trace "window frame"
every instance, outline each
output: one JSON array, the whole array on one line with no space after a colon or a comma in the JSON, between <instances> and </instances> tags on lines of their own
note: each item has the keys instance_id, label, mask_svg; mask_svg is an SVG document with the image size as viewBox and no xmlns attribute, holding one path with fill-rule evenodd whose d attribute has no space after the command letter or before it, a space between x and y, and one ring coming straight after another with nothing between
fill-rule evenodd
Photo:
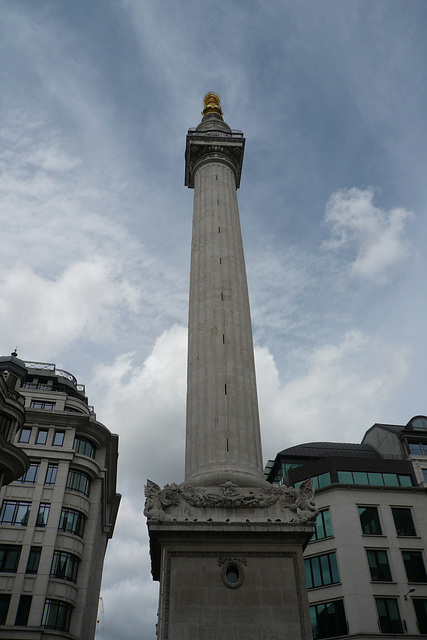
<instances>
[{"instance_id":1,"label":"window frame","mask_svg":"<svg viewBox=\"0 0 427 640\"><path fill-rule=\"evenodd\" d=\"M16 573L18 568L19 563L22 550L22 545L11 544L5 543L7 544L0 544L0 573ZM11 560L9 556L13 556L11 555L15 554L15 558L13 560L12 567L8 566L8 565Z\"/></svg>"},{"instance_id":2,"label":"window frame","mask_svg":"<svg viewBox=\"0 0 427 640\"><path fill-rule=\"evenodd\" d=\"M61 631L68 632L69 630L71 616L73 609L72 605L67 602L58 599L46 598L43 611L41 626L44 628L53 629Z\"/></svg>"},{"instance_id":3,"label":"window frame","mask_svg":"<svg viewBox=\"0 0 427 640\"><path fill-rule=\"evenodd\" d=\"M61 511L58 529L59 532L67 533L73 535L83 538L85 526L86 519L86 515L80 511L67 507L63 507ZM68 519L68 515L72 515L72 520Z\"/></svg>"},{"instance_id":4,"label":"window frame","mask_svg":"<svg viewBox=\"0 0 427 640\"><path fill-rule=\"evenodd\" d=\"M7 525L15 526L16 525L27 526L31 510L32 503L28 501L12 500L4 499L2 505L0 512L0 524ZM8 507L12 508L13 506L13 511L11 519L5 520L5 511ZM26 507L27 510L26 513L20 522L17 522L18 518L20 515L20 509Z\"/></svg>"},{"instance_id":5,"label":"window frame","mask_svg":"<svg viewBox=\"0 0 427 640\"><path fill-rule=\"evenodd\" d=\"M358 511L360 524L362 529L362 535L377 536L383 536L380 516L379 514L380 512L378 505L361 505L357 504ZM363 527L362 519L362 515L360 511L362 509L370 509L375 510L377 516L377 520L379 529L379 532L375 532L365 531Z\"/></svg>"},{"instance_id":6,"label":"window frame","mask_svg":"<svg viewBox=\"0 0 427 640\"><path fill-rule=\"evenodd\" d=\"M392 515L395 526L396 533L397 537L417 537L414 521L411 508L407 507L391 506ZM396 516L398 512L405 512L405 511L409 513L411 523L412 527L413 533L399 533L399 529L398 526L403 522L396 523Z\"/></svg>"},{"instance_id":7,"label":"window frame","mask_svg":"<svg viewBox=\"0 0 427 640\"><path fill-rule=\"evenodd\" d=\"M377 609L378 623L381 633L392 634L403 634L404 632L402 621L400 614L398 603L398 598L390 597L375 597L375 601ZM392 629L390 625L388 628L384 628L383 625L382 620L390 623L392 620L390 613L389 603L393 602L395 606L398 617L393 620L398 621L400 629ZM386 610L386 616L381 616L378 606L378 602L383 602Z\"/></svg>"},{"instance_id":8,"label":"window frame","mask_svg":"<svg viewBox=\"0 0 427 640\"><path fill-rule=\"evenodd\" d=\"M52 446L62 447L64 442L65 436L65 431L63 430L55 430L52 443ZM60 442L56 442L58 436L62 436L62 438Z\"/></svg>"},{"instance_id":9,"label":"window frame","mask_svg":"<svg viewBox=\"0 0 427 640\"><path fill-rule=\"evenodd\" d=\"M310 590L327 586L332 586L341 582L339 572L336 550L304 558L304 566L307 586L307 590ZM327 582L327 576L331 579ZM319 582L318 585L314 583Z\"/></svg>"},{"instance_id":10,"label":"window frame","mask_svg":"<svg viewBox=\"0 0 427 640\"><path fill-rule=\"evenodd\" d=\"M417 624L418 630L420 634L427 634L427 598L422 598L415 597L411 598L413 605ZM420 618L419 613L422 613L416 608L421 601L424 605L424 619Z\"/></svg>"},{"instance_id":11,"label":"window frame","mask_svg":"<svg viewBox=\"0 0 427 640\"><path fill-rule=\"evenodd\" d=\"M366 555L371 578L371 582L393 582L390 564L388 556L388 549L366 548ZM388 578L382 577L374 577L373 573L373 569L377 569L378 573L381 571L381 564L378 560L378 555L381 553L385 554L387 568L389 577ZM376 562L376 567L371 566L370 557L369 559L370 554L374 554ZM383 562L383 566L385 566Z\"/></svg>"},{"instance_id":12,"label":"window frame","mask_svg":"<svg viewBox=\"0 0 427 640\"><path fill-rule=\"evenodd\" d=\"M58 463L48 463L48 465L46 471L44 483L45 486L51 486L55 485L58 469ZM53 477L53 482L52 479L52 475Z\"/></svg>"},{"instance_id":13,"label":"window frame","mask_svg":"<svg viewBox=\"0 0 427 640\"><path fill-rule=\"evenodd\" d=\"M33 428L23 427L21 430L18 441L19 443L28 444L31 437L32 429ZM27 439L23 439L24 432L26 435L28 432L28 437Z\"/></svg>"},{"instance_id":14,"label":"window frame","mask_svg":"<svg viewBox=\"0 0 427 640\"><path fill-rule=\"evenodd\" d=\"M49 429L43 428L39 428L37 434L35 444L41 446L45 446L47 443L47 441L49 433ZM45 437L43 442L40 438L41 434L45 434Z\"/></svg>"},{"instance_id":15,"label":"window frame","mask_svg":"<svg viewBox=\"0 0 427 640\"><path fill-rule=\"evenodd\" d=\"M37 481L40 468L40 462L30 462L30 465L26 472L19 478L15 482L23 484L33 484L31 485L37 484ZM31 476L33 471L33 478Z\"/></svg>"},{"instance_id":16,"label":"window frame","mask_svg":"<svg viewBox=\"0 0 427 640\"><path fill-rule=\"evenodd\" d=\"M408 583L416 583L423 584L427 582L427 574L422 550L418 549L401 549L402 559L404 565ZM405 554L410 554L414 556L416 555L417 559L413 557L408 561L405 558ZM423 576L420 580L419 577L414 577L419 570ZM415 573L411 573L413 570L415 566Z\"/></svg>"},{"instance_id":17,"label":"window frame","mask_svg":"<svg viewBox=\"0 0 427 640\"><path fill-rule=\"evenodd\" d=\"M42 546L33 545L31 546L27 561L26 570L25 574L36 575L38 572L38 570L42 552Z\"/></svg>"},{"instance_id":18,"label":"window frame","mask_svg":"<svg viewBox=\"0 0 427 640\"><path fill-rule=\"evenodd\" d=\"M32 603L32 595L22 594L20 597L15 619L15 626L27 626Z\"/></svg>"},{"instance_id":19,"label":"window frame","mask_svg":"<svg viewBox=\"0 0 427 640\"><path fill-rule=\"evenodd\" d=\"M66 484L66 491L73 491L89 497L90 490L91 484L91 480L90 476L86 473L74 468L69 468Z\"/></svg>"},{"instance_id":20,"label":"window frame","mask_svg":"<svg viewBox=\"0 0 427 640\"><path fill-rule=\"evenodd\" d=\"M343 598L332 600L311 604L309 607L309 613L313 636L313 640L320 640L324 638L328 638L338 636L345 636L349 633ZM328 622L332 623L328 630L324 624L324 630L319 632L319 619L323 612L320 608L323 607L327 608L330 607L336 607L340 608L339 615L337 611L330 614ZM316 621L316 625L313 625L314 617ZM342 616L340 620L337 617Z\"/></svg>"},{"instance_id":21,"label":"window frame","mask_svg":"<svg viewBox=\"0 0 427 640\"><path fill-rule=\"evenodd\" d=\"M316 519L315 530L310 542L316 542L320 540L324 540L325 539L334 537L332 522L330 511L330 507L326 507L321 509ZM326 534L326 529L330 526L331 533L322 537L318 537L318 529L321 527L317 525L320 517L323 530ZM328 512L329 524L325 520L324 513Z\"/></svg>"},{"instance_id":22,"label":"window frame","mask_svg":"<svg viewBox=\"0 0 427 640\"><path fill-rule=\"evenodd\" d=\"M11 594L0 593L0 624L2 625L6 624L6 621L10 605L11 595Z\"/></svg>"},{"instance_id":23,"label":"window frame","mask_svg":"<svg viewBox=\"0 0 427 640\"><path fill-rule=\"evenodd\" d=\"M80 560L80 558L72 553L61 550L55 550L53 555L50 573L50 577L63 580L74 583L77 581L77 576Z\"/></svg>"},{"instance_id":24,"label":"window frame","mask_svg":"<svg viewBox=\"0 0 427 640\"><path fill-rule=\"evenodd\" d=\"M76 435L74 439L73 447L74 451L80 455L83 455L92 459L95 459L96 453L96 447L94 443L90 440L82 436ZM91 452L89 454L86 449ZM78 445L76 448L76 444Z\"/></svg>"}]
</instances>

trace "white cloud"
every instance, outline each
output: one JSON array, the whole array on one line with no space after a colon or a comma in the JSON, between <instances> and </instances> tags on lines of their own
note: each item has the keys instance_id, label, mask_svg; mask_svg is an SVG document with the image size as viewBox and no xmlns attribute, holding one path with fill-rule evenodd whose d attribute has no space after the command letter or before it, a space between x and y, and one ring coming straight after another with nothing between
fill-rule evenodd
<instances>
[{"instance_id":1,"label":"white cloud","mask_svg":"<svg viewBox=\"0 0 427 640\"><path fill-rule=\"evenodd\" d=\"M351 265L352 275L372 280L383 281L387 280L387 271L401 261L408 252L408 242L405 236L406 230L405 226L412 213L402 208L394 208L387 211L373 205L374 188L363 190L354 187L349 189L339 191L332 195L327 203L324 223L331 225L332 237L323 243L324 248L328 249L349 248L356 256Z\"/></svg>"},{"instance_id":2,"label":"white cloud","mask_svg":"<svg viewBox=\"0 0 427 640\"><path fill-rule=\"evenodd\" d=\"M120 274L114 261L108 262L104 259L95 257L91 260L77 262L67 267L54 280L40 276L28 267L17 267L3 273L3 279L0 283L0 329L4 342L13 345L19 345L20 350L31 354L32 345L36 344L38 352L51 353L65 348L76 340L81 338L104 342L113 336L122 317L127 314L137 312L139 302L139 291ZM56 266L52 271L57 272Z\"/></svg>"}]
</instances>

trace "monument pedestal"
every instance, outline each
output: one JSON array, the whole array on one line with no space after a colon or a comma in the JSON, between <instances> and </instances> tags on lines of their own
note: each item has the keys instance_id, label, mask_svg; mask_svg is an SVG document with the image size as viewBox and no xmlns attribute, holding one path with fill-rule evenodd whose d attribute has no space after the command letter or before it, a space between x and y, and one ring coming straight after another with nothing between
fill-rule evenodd
<instances>
[{"instance_id":1,"label":"monument pedestal","mask_svg":"<svg viewBox=\"0 0 427 640\"><path fill-rule=\"evenodd\" d=\"M288 487L240 488L229 481L218 487L193 488L188 485L169 485L162 490L151 482L146 488L147 498L146 514L148 518L153 578L160 581L159 617L157 633L160 640L304 640L311 638L302 553L313 532L313 519L317 513L311 499L312 489L309 483L299 491Z\"/></svg>"}]
</instances>

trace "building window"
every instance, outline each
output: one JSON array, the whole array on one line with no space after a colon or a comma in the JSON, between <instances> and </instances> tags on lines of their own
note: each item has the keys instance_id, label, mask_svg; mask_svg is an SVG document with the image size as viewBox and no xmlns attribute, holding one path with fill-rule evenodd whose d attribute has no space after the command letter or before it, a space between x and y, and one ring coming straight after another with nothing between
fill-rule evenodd
<instances>
[{"instance_id":1,"label":"building window","mask_svg":"<svg viewBox=\"0 0 427 640\"><path fill-rule=\"evenodd\" d=\"M315 490L317 490L330 485L331 481L330 473L328 472L312 477ZM298 489L303 483L306 479L294 483L294 487Z\"/></svg>"},{"instance_id":2,"label":"building window","mask_svg":"<svg viewBox=\"0 0 427 640\"><path fill-rule=\"evenodd\" d=\"M30 438L32 429L28 428L23 428L21 431L19 441L21 443L28 443Z\"/></svg>"},{"instance_id":3,"label":"building window","mask_svg":"<svg viewBox=\"0 0 427 640\"><path fill-rule=\"evenodd\" d=\"M306 579L308 589L337 583L340 581L336 557L336 552L325 554L308 558L304 560Z\"/></svg>"},{"instance_id":4,"label":"building window","mask_svg":"<svg viewBox=\"0 0 427 640\"><path fill-rule=\"evenodd\" d=\"M18 545L14 545L2 544L0 547L0 572L7 572L16 573L20 557L22 547Z\"/></svg>"},{"instance_id":5,"label":"building window","mask_svg":"<svg viewBox=\"0 0 427 640\"><path fill-rule=\"evenodd\" d=\"M378 615L379 627L381 632L390 634L397 633L403 633L403 630L396 599L392 598L376 598L376 603Z\"/></svg>"},{"instance_id":6,"label":"building window","mask_svg":"<svg viewBox=\"0 0 427 640\"><path fill-rule=\"evenodd\" d=\"M427 634L427 599L422 599L415 598L412 600L416 615L419 632L422 634Z\"/></svg>"},{"instance_id":7,"label":"building window","mask_svg":"<svg viewBox=\"0 0 427 640\"><path fill-rule=\"evenodd\" d=\"M89 497L90 485L90 479L88 475L82 472L70 468L68 475L66 489L76 491L85 495Z\"/></svg>"},{"instance_id":8,"label":"building window","mask_svg":"<svg viewBox=\"0 0 427 640\"><path fill-rule=\"evenodd\" d=\"M416 536L416 533L414 525L410 508L404 508L392 507L392 512L396 528L396 532L398 536Z\"/></svg>"},{"instance_id":9,"label":"building window","mask_svg":"<svg viewBox=\"0 0 427 640\"><path fill-rule=\"evenodd\" d=\"M63 446L64 439L65 433L64 431L55 431L53 442L53 445L56 446Z\"/></svg>"},{"instance_id":10,"label":"building window","mask_svg":"<svg viewBox=\"0 0 427 640\"><path fill-rule=\"evenodd\" d=\"M363 534L372 535L382 535L382 532L377 507L373 506L359 506L358 508L361 525Z\"/></svg>"},{"instance_id":11,"label":"building window","mask_svg":"<svg viewBox=\"0 0 427 640\"><path fill-rule=\"evenodd\" d=\"M407 576L408 582L427 582L427 576L421 551L406 550L402 550L402 555L404 563Z\"/></svg>"},{"instance_id":12,"label":"building window","mask_svg":"<svg viewBox=\"0 0 427 640\"><path fill-rule=\"evenodd\" d=\"M0 594L0 624L6 624L6 620L10 603L11 595L9 594Z\"/></svg>"},{"instance_id":13,"label":"building window","mask_svg":"<svg viewBox=\"0 0 427 640\"><path fill-rule=\"evenodd\" d=\"M372 581L391 581L392 579L386 550L370 549L365 552L367 552L367 557Z\"/></svg>"},{"instance_id":14,"label":"building window","mask_svg":"<svg viewBox=\"0 0 427 640\"><path fill-rule=\"evenodd\" d=\"M32 600L32 595L22 595L21 594L15 621L15 626L27 626L28 619L30 611Z\"/></svg>"},{"instance_id":15,"label":"building window","mask_svg":"<svg viewBox=\"0 0 427 640\"><path fill-rule=\"evenodd\" d=\"M329 509L325 509L320 511L317 517L316 522L315 532L312 537L311 541L314 541L330 537L333 535Z\"/></svg>"},{"instance_id":16,"label":"building window","mask_svg":"<svg viewBox=\"0 0 427 640\"><path fill-rule=\"evenodd\" d=\"M20 501L4 500L0 514L0 523L4 524L19 525L25 526L27 524L31 506L31 502L24 502Z\"/></svg>"},{"instance_id":17,"label":"building window","mask_svg":"<svg viewBox=\"0 0 427 640\"><path fill-rule=\"evenodd\" d=\"M37 527L44 527L47 525L48 517L49 517L50 505L49 503L40 503L40 504L37 517L36 524Z\"/></svg>"},{"instance_id":18,"label":"building window","mask_svg":"<svg viewBox=\"0 0 427 640\"><path fill-rule=\"evenodd\" d=\"M72 509L66 508L62 508L61 515L58 530L64 532L70 533L78 536L83 537L84 528L85 522L85 516L78 511Z\"/></svg>"},{"instance_id":19,"label":"building window","mask_svg":"<svg viewBox=\"0 0 427 640\"><path fill-rule=\"evenodd\" d=\"M45 482L44 484L50 486L55 484L57 473L58 468L58 464L54 463L49 463L48 466L46 473Z\"/></svg>"},{"instance_id":20,"label":"building window","mask_svg":"<svg viewBox=\"0 0 427 640\"><path fill-rule=\"evenodd\" d=\"M29 484L35 484L37 481L38 474L40 466L40 463L31 463L30 466L24 475L19 478L16 482L24 483Z\"/></svg>"},{"instance_id":21,"label":"building window","mask_svg":"<svg viewBox=\"0 0 427 640\"><path fill-rule=\"evenodd\" d=\"M403 486L401 487L413 486L412 477L406 474L371 472L341 471L337 471L339 483L346 484L368 485L377 486Z\"/></svg>"},{"instance_id":22,"label":"building window","mask_svg":"<svg viewBox=\"0 0 427 640\"><path fill-rule=\"evenodd\" d=\"M72 606L68 603L60 600L46 599L42 619L42 627L68 632L70 623L70 619L72 610Z\"/></svg>"},{"instance_id":23,"label":"building window","mask_svg":"<svg viewBox=\"0 0 427 640\"><path fill-rule=\"evenodd\" d=\"M76 436L74 442L74 450L78 453L95 459L95 447L92 442L84 438Z\"/></svg>"},{"instance_id":24,"label":"building window","mask_svg":"<svg viewBox=\"0 0 427 640\"><path fill-rule=\"evenodd\" d=\"M55 407L55 403L53 402L44 401L32 400L30 404L30 408L48 410L54 410Z\"/></svg>"},{"instance_id":25,"label":"building window","mask_svg":"<svg viewBox=\"0 0 427 640\"><path fill-rule=\"evenodd\" d=\"M423 476L424 480L424 482L427 482L427 469L422 469Z\"/></svg>"},{"instance_id":26,"label":"building window","mask_svg":"<svg viewBox=\"0 0 427 640\"><path fill-rule=\"evenodd\" d=\"M37 574L38 569L42 550L42 547L36 546L32 546L29 555L26 569L26 573L31 574Z\"/></svg>"},{"instance_id":27,"label":"building window","mask_svg":"<svg viewBox=\"0 0 427 640\"><path fill-rule=\"evenodd\" d=\"M418 417L414 419L411 421L412 427L414 430L418 430L427 431L427 417L425 416L423 417Z\"/></svg>"},{"instance_id":28,"label":"building window","mask_svg":"<svg viewBox=\"0 0 427 640\"><path fill-rule=\"evenodd\" d=\"M408 441L408 446L410 455L415 455L426 456L427 454L427 442L419 441Z\"/></svg>"},{"instance_id":29,"label":"building window","mask_svg":"<svg viewBox=\"0 0 427 640\"><path fill-rule=\"evenodd\" d=\"M47 441L48 431L47 429L39 429L37 436L36 443L36 444L45 445Z\"/></svg>"},{"instance_id":30,"label":"building window","mask_svg":"<svg viewBox=\"0 0 427 640\"><path fill-rule=\"evenodd\" d=\"M79 558L69 553L61 551L55 551L52 564L51 573L50 572L51 577L67 580L72 582L76 582L78 568L79 562Z\"/></svg>"},{"instance_id":31,"label":"building window","mask_svg":"<svg viewBox=\"0 0 427 640\"><path fill-rule=\"evenodd\" d=\"M314 640L318 640L329 637L347 635L348 631L343 602L341 599L336 601L326 602L310 606L310 616Z\"/></svg>"}]
</instances>

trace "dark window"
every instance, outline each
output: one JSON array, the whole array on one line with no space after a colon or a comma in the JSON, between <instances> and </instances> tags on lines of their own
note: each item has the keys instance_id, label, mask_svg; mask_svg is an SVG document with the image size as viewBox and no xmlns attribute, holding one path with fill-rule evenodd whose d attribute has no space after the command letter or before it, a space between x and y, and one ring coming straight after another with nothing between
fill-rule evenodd
<instances>
[{"instance_id":1,"label":"dark window","mask_svg":"<svg viewBox=\"0 0 427 640\"><path fill-rule=\"evenodd\" d=\"M21 594L15 621L15 626L27 626L28 619L32 601L32 595L22 595Z\"/></svg>"},{"instance_id":2,"label":"dark window","mask_svg":"<svg viewBox=\"0 0 427 640\"><path fill-rule=\"evenodd\" d=\"M363 534L378 535L382 534L378 513L377 507L369 506L362 507L358 507L359 515Z\"/></svg>"},{"instance_id":3,"label":"dark window","mask_svg":"<svg viewBox=\"0 0 427 640\"><path fill-rule=\"evenodd\" d=\"M85 438L79 437L75 437L74 446L74 450L78 453L95 459L95 446L90 441Z\"/></svg>"},{"instance_id":4,"label":"dark window","mask_svg":"<svg viewBox=\"0 0 427 640\"><path fill-rule=\"evenodd\" d=\"M412 455L419 455L423 456L427 455L427 442L419 441L411 441L409 442L408 443L409 453Z\"/></svg>"},{"instance_id":5,"label":"dark window","mask_svg":"<svg viewBox=\"0 0 427 640\"><path fill-rule=\"evenodd\" d=\"M426 573L423 559L421 551L402 550L402 555L404 563L408 581L411 582L427 582L427 577Z\"/></svg>"},{"instance_id":6,"label":"dark window","mask_svg":"<svg viewBox=\"0 0 427 640\"><path fill-rule=\"evenodd\" d=\"M340 581L336 557L336 552L325 554L305 559L304 562L307 586L308 589L327 585L337 583Z\"/></svg>"},{"instance_id":7,"label":"dark window","mask_svg":"<svg viewBox=\"0 0 427 640\"><path fill-rule=\"evenodd\" d=\"M21 431L20 435L19 442L24 443L28 443L31 435L31 431L33 431L29 428L23 428Z\"/></svg>"},{"instance_id":8,"label":"dark window","mask_svg":"<svg viewBox=\"0 0 427 640\"><path fill-rule=\"evenodd\" d=\"M331 537L333 534L331 522L329 509L326 509L319 512L316 521L316 525L315 532L311 540L314 541L322 539L327 537Z\"/></svg>"},{"instance_id":9,"label":"dark window","mask_svg":"<svg viewBox=\"0 0 427 640\"><path fill-rule=\"evenodd\" d=\"M10 594L0 594L0 624L6 624L6 620L8 612L11 596Z\"/></svg>"},{"instance_id":10,"label":"dark window","mask_svg":"<svg viewBox=\"0 0 427 640\"><path fill-rule=\"evenodd\" d=\"M87 474L73 469L70 469L67 480L66 489L76 491L85 495L89 497L90 485L90 479Z\"/></svg>"},{"instance_id":11,"label":"dark window","mask_svg":"<svg viewBox=\"0 0 427 640\"><path fill-rule=\"evenodd\" d=\"M416 614L419 632L423 634L427 634L427 599L419 599L417 598L412 600Z\"/></svg>"},{"instance_id":12,"label":"dark window","mask_svg":"<svg viewBox=\"0 0 427 640\"><path fill-rule=\"evenodd\" d=\"M403 630L396 599L390 598L376 598L376 604L378 613L380 632L393 634L394 633L403 633Z\"/></svg>"},{"instance_id":13,"label":"dark window","mask_svg":"<svg viewBox=\"0 0 427 640\"><path fill-rule=\"evenodd\" d=\"M3 503L0 515L0 523L5 524L20 525L24 526L27 524L31 506L31 502L24 502L13 500L5 500Z\"/></svg>"},{"instance_id":14,"label":"dark window","mask_svg":"<svg viewBox=\"0 0 427 640\"><path fill-rule=\"evenodd\" d=\"M313 477L312 478L315 490L331 485L331 479L330 474L331 473L327 472ZM299 488L306 480L300 480L302 481L295 482L294 485L295 488Z\"/></svg>"},{"instance_id":15,"label":"dark window","mask_svg":"<svg viewBox=\"0 0 427 640\"><path fill-rule=\"evenodd\" d=\"M42 620L42 627L54 629L68 632L70 623L70 619L72 610L72 606L66 602L60 600L46 599L44 609Z\"/></svg>"},{"instance_id":16,"label":"dark window","mask_svg":"<svg viewBox=\"0 0 427 640\"><path fill-rule=\"evenodd\" d=\"M48 466L45 479L45 485L53 485L55 484L58 467L58 464L54 463L50 463Z\"/></svg>"},{"instance_id":17,"label":"dark window","mask_svg":"<svg viewBox=\"0 0 427 640\"><path fill-rule=\"evenodd\" d=\"M0 547L0 572L9 572L13 573L17 571L19 561L21 552L21 546L15 545L2 544Z\"/></svg>"},{"instance_id":18,"label":"dark window","mask_svg":"<svg viewBox=\"0 0 427 640\"><path fill-rule=\"evenodd\" d=\"M392 507L392 512L396 528L397 536L416 536L416 533L414 525L410 508L404 508Z\"/></svg>"},{"instance_id":19,"label":"dark window","mask_svg":"<svg viewBox=\"0 0 427 640\"><path fill-rule=\"evenodd\" d=\"M76 582L79 560L77 557L69 553L61 551L55 551L52 564L51 573L51 577L53 577L71 581L72 582Z\"/></svg>"},{"instance_id":20,"label":"dark window","mask_svg":"<svg viewBox=\"0 0 427 640\"><path fill-rule=\"evenodd\" d=\"M36 524L37 527L44 527L47 525L48 517L49 517L50 505L49 503L40 503L40 504L37 517Z\"/></svg>"},{"instance_id":21,"label":"dark window","mask_svg":"<svg viewBox=\"0 0 427 640\"><path fill-rule=\"evenodd\" d=\"M409 475L390 473L370 472L343 471L338 471L338 481L343 484L371 485L376 486L413 486L412 477Z\"/></svg>"},{"instance_id":22,"label":"dark window","mask_svg":"<svg viewBox=\"0 0 427 640\"><path fill-rule=\"evenodd\" d=\"M30 408L40 409L47 410L54 410L55 406L55 403L51 402L43 401L32 400L30 406Z\"/></svg>"},{"instance_id":23,"label":"dark window","mask_svg":"<svg viewBox=\"0 0 427 640\"><path fill-rule=\"evenodd\" d=\"M426 431L427 429L427 418L425 415L424 417L420 417L416 418L411 421L412 427L415 430L419 430Z\"/></svg>"},{"instance_id":24,"label":"dark window","mask_svg":"<svg viewBox=\"0 0 427 640\"><path fill-rule=\"evenodd\" d=\"M38 474L40 466L40 463L31 463L30 466L24 475L20 477L17 481L17 482L29 484L35 484L37 481Z\"/></svg>"},{"instance_id":25,"label":"dark window","mask_svg":"<svg viewBox=\"0 0 427 640\"><path fill-rule=\"evenodd\" d=\"M367 555L370 572L372 581L391 581L392 579L386 550L367 550Z\"/></svg>"},{"instance_id":26,"label":"dark window","mask_svg":"<svg viewBox=\"0 0 427 640\"><path fill-rule=\"evenodd\" d=\"M46 429L39 429L37 436L36 443L36 444L45 445L47 440L48 432L48 430Z\"/></svg>"},{"instance_id":27,"label":"dark window","mask_svg":"<svg viewBox=\"0 0 427 640\"><path fill-rule=\"evenodd\" d=\"M314 640L336 636L340 636L348 634L343 602L341 599L336 601L326 602L310 606L310 616Z\"/></svg>"},{"instance_id":28,"label":"dark window","mask_svg":"<svg viewBox=\"0 0 427 640\"><path fill-rule=\"evenodd\" d=\"M37 574L38 569L41 555L42 547L32 546L29 555L26 569L26 573L33 574Z\"/></svg>"},{"instance_id":29,"label":"dark window","mask_svg":"<svg viewBox=\"0 0 427 640\"><path fill-rule=\"evenodd\" d=\"M55 431L53 443L54 446L62 446L64 441L65 432L61 431Z\"/></svg>"},{"instance_id":30,"label":"dark window","mask_svg":"<svg viewBox=\"0 0 427 640\"><path fill-rule=\"evenodd\" d=\"M83 537L84 528L85 522L85 516L78 511L71 509L63 508L61 512L60 522L58 529L59 531L71 533L78 536Z\"/></svg>"}]
</instances>

